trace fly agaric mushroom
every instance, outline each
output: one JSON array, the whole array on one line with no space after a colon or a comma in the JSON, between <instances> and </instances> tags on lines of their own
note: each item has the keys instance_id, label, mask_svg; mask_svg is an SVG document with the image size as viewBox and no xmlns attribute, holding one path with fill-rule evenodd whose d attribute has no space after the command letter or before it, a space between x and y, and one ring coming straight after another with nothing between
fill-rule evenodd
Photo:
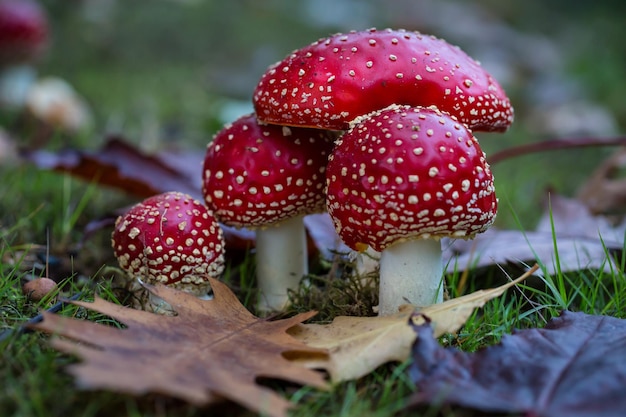
<instances>
[{"instance_id":1,"label":"fly agaric mushroom","mask_svg":"<svg viewBox=\"0 0 626 417\"><path fill-rule=\"evenodd\" d=\"M468 239L488 228L495 219L497 205L492 174L479 145L469 129L455 118L432 107L426 108L393 105L356 119L349 130L338 141L327 166L327 199L328 209L339 235L350 248L361 251L368 246L381 252L380 267L380 294L379 315L393 314L405 301L422 306L442 302L443 276L442 254L440 240L444 236Z\"/></svg>"},{"instance_id":2,"label":"fly agaric mushroom","mask_svg":"<svg viewBox=\"0 0 626 417\"><path fill-rule=\"evenodd\" d=\"M302 219L304 215L324 211L325 207L324 185L327 160L333 145L333 136L327 131L316 129L293 128L259 124L254 114L241 117L217 133L208 147L203 168L203 191L207 205L213 209L219 221L229 226L250 228L256 231L256 252L257 278L260 292L259 305L260 310L282 309L288 303L288 290L296 288L304 275L308 272L305 229Z\"/></svg>"},{"instance_id":3,"label":"fly agaric mushroom","mask_svg":"<svg viewBox=\"0 0 626 417\"><path fill-rule=\"evenodd\" d=\"M283 60L270 67L260 80L253 95L254 105L259 120L268 123L339 130L347 130L349 122L359 116L396 104L419 106L434 105L456 117L475 131L505 131L513 120L513 109L501 86L474 60L457 47L435 37L402 30L371 30L338 34L317 41L308 46L293 52Z\"/></svg>"},{"instance_id":4,"label":"fly agaric mushroom","mask_svg":"<svg viewBox=\"0 0 626 417\"><path fill-rule=\"evenodd\" d=\"M188 195L178 192L167 192L149 198L134 206L127 213L117 218L112 237L112 246L121 268L125 270L132 279L138 279L151 284L163 284L201 297L206 296L210 288L208 277L218 278L224 270L224 241L221 229L210 210L200 202ZM158 308L159 300L151 300L153 309Z\"/></svg>"},{"instance_id":5,"label":"fly agaric mushroom","mask_svg":"<svg viewBox=\"0 0 626 417\"><path fill-rule=\"evenodd\" d=\"M48 24L46 15L37 1L27 0L0 0L0 104L12 107L21 107L24 101L29 88L36 78L35 72L31 64L41 56L48 42Z\"/></svg>"}]
</instances>

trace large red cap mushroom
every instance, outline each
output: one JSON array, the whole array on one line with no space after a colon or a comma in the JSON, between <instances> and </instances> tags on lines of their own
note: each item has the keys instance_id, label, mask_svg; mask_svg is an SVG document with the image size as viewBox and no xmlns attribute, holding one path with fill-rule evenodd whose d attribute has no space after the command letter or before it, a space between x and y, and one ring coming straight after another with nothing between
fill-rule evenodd
<instances>
[{"instance_id":1,"label":"large red cap mushroom","mask_svg":"<svg viewBox=\"0 0 626 417\"><path fill-rule=\"evenodd\" d=\"M325 170L329 154L333 145L333 137L330 132L317 129L293 128L259 124L253 113L240 118L217 133L207 148L203 172L203 191L207 205L213 209L219 221L229 226L244 227L256 230L256 248L257 276L260 292L259 309L279 309L285 306L288 300L288 290L296 287L307 269L305 233L302 217L307 214L325 211L325 205Z\"/></svg>"},{"instance_id":2,"label":"large red cap mushroom","mask_svg":"<svg viewBox=\"0 0 626 417\"><path fill-rule=\"evenodd\" d=\"M200 296L206 295L210 287L207 277L219 278L224 268L224 242L221 229L211 211L204 205L190 196L179 192L167 192L149 198L137 204L117 219L112 236L112 245L119 264L131 277L153 284L164 284Z\"/></svg>"},{"instance_id":3,"label":"large red cap mushroom","mask_svg":"<svg viewBox=\"0 0 626 417\"><path fill-rule=\"evenodd\" d=\"M327 193L328 209L337 231L345 243L353 249L362 249L369 246L378 251L382 251L380 269L380 298L379 315L394 313L403 301L425 306L442 300L442 267L440 237L471 238L476 234L485 231L494 221L497 209L493 177L481 148L469 129L453 117L436 109L394 105L355 120L352 128L340 138L331 156L327 169Z\"/></svg>"},{"instance_id":4,"label":"large red cap mushroom","mask_svg":"<svg viewBox=\"0 0 626 417\"><path fill-rule=\"evenodd\" d=\"M260 120L267 123L345 130L349 122L357 117L393 104L404 104L416 106L434 106L453 115L476 131L505 131L513 120L513 109L501 86L478 63L457 47L435 37L402 30L371 30L338 34L319 40L308 46L293 52L283 60L270 67L260 80L253 95L255 110Z\"/></svg>"}]
</instances>

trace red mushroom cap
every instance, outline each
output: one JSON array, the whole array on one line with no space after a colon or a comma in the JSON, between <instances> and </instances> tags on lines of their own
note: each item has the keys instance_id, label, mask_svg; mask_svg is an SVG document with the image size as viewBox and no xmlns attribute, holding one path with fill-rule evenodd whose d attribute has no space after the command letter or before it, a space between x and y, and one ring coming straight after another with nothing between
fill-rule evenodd
<instances>
[{"instance_id":1,"label":"red mushroom cap","mask_svg":"<svg viewBox=\"0 0 626 417\"><path fill-rule=\"evenodd\" d=\"M513 120L513 109L501 86L474 60L457 47L435 37L401 30L371 30L339 34L318 41L293 53L268 69L259 82L253 96L255 110L260 120L267 123L345 130L352 119L393 104L404 104L416 106L434 106L455 116L474 130L491 131L505 131Z\"/></svg>"},{"instance_id":2,"label":"red mushroom cap","mask_svg":"<svg viewBox=\"0 0 626 417\"><path fill-rule=\"evenodd\" d=\"M468 238L487 229L495 219L497 205L492 174L479 144L467 127L449 115L434 108L417 108L395 105L355 120L353 127L340 138L327 166L327 191L328 209L339 235L350 248L359 249L366 244L379 251L402 239L437 238L446 236Z\"/></svg>"},{"instance_id":3,"label":"red mushroom cap","mask_svg":"<svg viewBox=\"0 0 626 417\"><path fill-rule=\"evenodd\" d=\"M48 24L45 12L36 1L26 0L0 0L0 64L10 64L33 60L38 57L45 47L48 39Z\"/></svg>"},{"instance_id":4,"label":"red mushroom cap","mask_svg":"<svg viewBox=\"0 0 626 417\"><path fill-rule=\"evenodd\" d=\"M212 208L220 221L229 226L254 228L266 226L295 216L325 211L325 197L323 193L327 160L333 145L333 137L330 132L317 129L294 128L259 124L254 114L240 118L216 134L207 149L203 171L203 191L207 205Z\"/></svg>"},{"instance_id":5,"label":"red mushroom cap","mask_svg":"<svg viewBox=\"0 0 626 417\"><path fill-rule=\"evenodd\" d=\"M218 277L224 270L224 242L221 229L209 209L200 202L185 194L178 192L167 192L149 198L134 206L125 215L118 217L112 236L112 245L120 266L132 276L140 278L149 283L160 283L191 292L199 286L208 286L207 276Z\"/></svg>"}]
</instances>

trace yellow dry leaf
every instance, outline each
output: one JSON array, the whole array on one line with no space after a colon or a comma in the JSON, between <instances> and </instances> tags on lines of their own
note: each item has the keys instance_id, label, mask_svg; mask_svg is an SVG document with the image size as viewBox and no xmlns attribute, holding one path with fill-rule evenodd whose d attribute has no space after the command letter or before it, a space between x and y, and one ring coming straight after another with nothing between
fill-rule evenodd
<instances>
[{"instance_id":1,"label":"yellow dry leaf","mask_svg":"<svg viewBox=\"0 0 626 417\"><path fill-rule=\"evenodd\" d=\"M398 314L384 317L336 317L332 323L324 325L316 324L299 324L288 330L289 334L310 347L328 350L328 357L314 356L300 353L289 355L290 359L308 367L327 370L333 383L359 378L369 373L382 364L395 361L400 362L409 358L412 346L417 336L410 324L421 324L426 316L431 320L435 338L447 333L455 333L461 328L475 309L481 307L488 301L503 294L507 289L522 281L538 269L536 265L519 278L497 288L479 291L419 310L412 305L404 305Z\"/></svg>"},{"instance_id":2,"label":"yellow dry leaf","mask_svg":"<svg viewBox=\"0 0 626 417\"><path fill-rule=\"evenodd\" d=\"M361 377L369 373L382 364L392 361L402 361L406 359L417 336L408 323L413 313L413 307L395 315L380 317L358 317L340 316L335 318L332 323L326 325L314 324L300 324L289 329L288 333L305 344L312 347L328 349L328 357L311 356L301 353L290 355L291 359L309 368L324 369L330 374L331 381L336 383Z\"/></svg>"}]
</instances>

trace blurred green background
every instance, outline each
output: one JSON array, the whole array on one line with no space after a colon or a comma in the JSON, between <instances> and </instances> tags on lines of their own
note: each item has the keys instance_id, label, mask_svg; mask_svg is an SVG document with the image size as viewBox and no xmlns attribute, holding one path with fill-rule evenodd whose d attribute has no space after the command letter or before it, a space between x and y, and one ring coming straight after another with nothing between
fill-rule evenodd
<instances>
[{"instance_id":1,"label":"blurred green background","mask_svg":"<svg viewBox=\"0 0 626 417\"><path fill-rule=\"evenodd\" d=\"M371 27L403 28L433 34L461 47L491 71L509 93L516 110L515 125L507 134L478 136L487 154L510 146L559 137L603 137L619 135L626 123L626 84L623 79L626 68L626 1L568 1L564 0L504 2L495 0L463 1L441 0L264 0L203 1L199 0L44 0L51 17L53 42L39 69L40 75L60 76L70 82L88 102L95 119L88 146L97 147L107 133L122 133L131 141L148 150L173 145L201 150L222 124L249 110L252 91L264 69L293 50L332 33ZM612 149L600 148L531 155L504 161L493 167L501 203L500 226L518 227L514 214L520 217L523 227L533 228L547 187L571 196Z\"/></svg>"}]
</instances>

